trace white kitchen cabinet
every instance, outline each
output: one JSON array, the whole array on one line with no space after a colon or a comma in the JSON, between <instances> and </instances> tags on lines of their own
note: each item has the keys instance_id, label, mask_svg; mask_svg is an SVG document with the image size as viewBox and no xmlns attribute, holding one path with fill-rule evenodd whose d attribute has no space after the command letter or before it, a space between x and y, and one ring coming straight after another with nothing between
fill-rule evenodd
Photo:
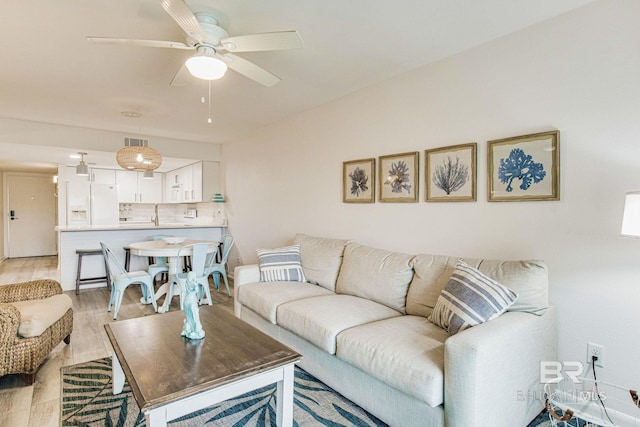
<instances>
[{"instance_id":1,"label":"white kitchen cabinet","mask_svg":"<svg viewBox=\"0 0 640 427\"><path fill-rule=\"evenodd\" d=\"M82 176L76 175L76 166L67 166L66 181L71 182L89 182L99 184L107 184L112 185L116 184L116 170L112 169L94 168L89 168L89 176Z\"/></svg>"},{"instance_id":2,"label":"white kitchen cabinet","mask_svg":"<svg viewBox=\"0 0 640 427\"><path fill-rule=\"evenodd\" d=\"M144 173L138 171L138 188L140 196L140 202L145 203L163 203L163 173L154 172L154 177L151 179L144 178Z\"/></svg>"},{"instance_id":3,"label":"white kitchen cabinet","mask_svg":"<svg viewBox=\"0 0 640 427\"><path fill-rule=\"evenodd\" d=\"M155 172L153 179L144 179L144 172L140 172L121 170L116 170L116 179L118 186L118 197L120 203L162 203L163 174Z\"/></svg>"},{"instance_id":4,"label":"white kitchen cabinet","mask_svg":"<svg viewBox=\"0 0 640 427\"><path fill-rule=\"evenodd\" d=\"M165 198L165 202L186 203L193 203L210 201L214 194L220 192L219 177L219 163L210 161L202 161L166 173Z\"/></svg>"},{"instance_id":5,"label":"white kitchen cabinet","mask_svg":"<svg viewBox=\"0 0 640 427\"><path fill-rule=\"evenodd\" d=\"M90 168L90 174L91 182L101 184L107 184L112 185L116 184L116 170L112 169Z\"/></svg>"}]
</instances>

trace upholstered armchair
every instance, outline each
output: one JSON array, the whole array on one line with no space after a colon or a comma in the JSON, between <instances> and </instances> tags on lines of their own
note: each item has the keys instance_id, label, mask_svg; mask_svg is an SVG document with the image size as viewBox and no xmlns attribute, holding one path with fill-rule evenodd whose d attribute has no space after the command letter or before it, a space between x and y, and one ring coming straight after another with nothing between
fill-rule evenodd
<instances>
[{"instance_id":1,"label":"upholstered armchair","mask_svg":"<svg viewBox=\"0 0 640 427\"><path fill-rule=\"evenodd\" d=\"M36 373L42 363L52 350L62 341L69 343L73 325L73 313L69 296L62 293L62 289L58 281L47 279L4 285L0 285L0 376L11 374L22 374L26 383L30 385L34 383Z\"/></svg>"}]
</instances>

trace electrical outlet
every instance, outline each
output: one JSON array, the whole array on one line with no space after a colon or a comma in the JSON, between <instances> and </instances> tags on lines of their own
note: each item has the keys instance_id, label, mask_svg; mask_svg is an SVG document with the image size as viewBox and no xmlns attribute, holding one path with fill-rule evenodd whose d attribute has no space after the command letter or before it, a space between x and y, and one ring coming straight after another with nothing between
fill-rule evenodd
<instances>
[{"instance_id":1,"label":"electrical outlet","mask_svg":"<svg viewBox=\"0 0 640 427\"><path fill-rule=\"evenodd\" d=\"M595 363L595 367L596 366L604 368L604 358L605 354L604 350L604 346L589 342L587 344L587 359L588 363L592 363L592 357L594 356L598 357Z\"/></svg>"}]
</instances>

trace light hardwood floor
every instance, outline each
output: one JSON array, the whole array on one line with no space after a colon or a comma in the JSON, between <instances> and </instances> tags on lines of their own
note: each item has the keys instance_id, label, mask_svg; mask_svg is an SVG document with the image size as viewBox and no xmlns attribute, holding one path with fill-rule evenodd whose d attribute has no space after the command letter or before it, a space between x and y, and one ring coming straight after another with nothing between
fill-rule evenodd
<instances>
[{"instance_id":1,"label":"light hardwood floor","mask_svg":"<svg viewBox=\"0 0 640 427\"><path fill-rule=\"evenodd\" d=\"M73 300L74 324L70 345L59 344L41 366L36 376L36 380L32 386L27 386L19 375L8 375L0 378L0 426L15 427L58 427L60 414L60 371L61 367L109 356L112 350L104 329L104 323L113 322L111 313L106 312L111 291L106 287L82 289L77 296L74 291L66 292ZM42 278L56 278L57 257L28 258L10 259L0 263L0 285ZM140 287L134 284L126 290L121 309L118 314L118 320L148 315L155 315L151 306L145 306L139 303L141 295ZM213 303L220 305L233 312L233 301L222 288L220 292L216 292L210 279ZM179 298L173 298L170 311L179 310Z\"/></svg>"}]
</instances>

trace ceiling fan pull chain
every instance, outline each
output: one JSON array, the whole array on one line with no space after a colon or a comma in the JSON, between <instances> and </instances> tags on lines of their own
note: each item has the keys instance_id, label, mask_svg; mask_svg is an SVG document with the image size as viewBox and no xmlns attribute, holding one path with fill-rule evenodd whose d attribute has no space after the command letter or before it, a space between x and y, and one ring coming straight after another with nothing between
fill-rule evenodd
<instances>
[{"instance_id":1,"label":"ceiling fan pull chain","mask_svg":"<svg viewBox=\"0 0 640 427\"><path fill-rule=\"evenodd\" d=\"M211 112L211 80L208 80L208 96L209 100L208 111L208 123L210 124L212 123Z\"/></svg>"}]
</instances>

